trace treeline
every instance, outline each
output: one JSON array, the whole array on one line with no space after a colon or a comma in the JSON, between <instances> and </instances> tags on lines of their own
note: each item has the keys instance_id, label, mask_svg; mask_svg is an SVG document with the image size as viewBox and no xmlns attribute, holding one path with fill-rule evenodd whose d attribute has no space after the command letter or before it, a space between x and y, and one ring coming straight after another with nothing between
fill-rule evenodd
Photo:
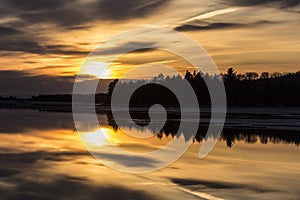
<instances>
[{"instance_id":1,"label":"treeline","mask_svg":"<svg viewBox=\"0 0 300 200\"><path fill-rule=\"evenodd\" d=\"M55 95L43 95L33 96L29 99L32 101L49 102L72 102L72 95L70 94L57 94Z\"/></svg>"},{"instance_id":2,"label":"treeline","mask_svg":"<svg viewBox=\"0 0 300 200\"><path fill-rule=\"evenodd\" d=\"M233 68L229 68L226 73L222 74L219 76L215 75L213 76L199 72L193 71L195 72L186 71L185 76L183 77L179 75L171 77L160 74L152 80L158 84L147 84L147 80L121 82L116 79L109 84L107 93L100 93L95 95L95 100L96 104L102 104L109 105L111 100L112 93L116 84L119 84L122 92L126 93L137 86L141 86L133 93L130 102L130 106L149 106L153 104L159 104L167 106L179 107L179 102L171 91L167 88L161 85L161 83L170 84L175 81L178 82L185 80L189 82L194 90L199 102L201 106L210 106L210 96L205 82L224 81L227 98L227 102L229 106L300 106L300 72L290 73L272 73L264 72L259 75L257 72L249 72L242 74L238 74ZM32 96L29 100L33 101L50 102L72 102L72 94L55 94L53 95L44 95ZM16 97L0 97L0 100L17 100ZM87 96L83 96L82 99L91 98ZM123 101L120 98L120 103Z\"/></svg>"},{"instance_id":3,"label":"treeline","mask_svg":"<svg viewBox=\"0 0 300 200\"><path fill-rule=\"evenodd\" d=\"M171 77L160 74L152 80L158 84L148 84L147 81L125 82L119 82L119 87L121 87L124 92L129 91L137 85L145 85L134 92L130 102L132 106L147 106L151 104L158 103L165 105L178 106L178 101L174 97L170 90L160 85L160 83L172 83L172 81L182 81L185 79L190 83L193 88L198 99L199 104L203 106L210 106L210 96L205 82L218 81L224 81L228 105L235 106L300 106L300 72L280 74L282 73L272 73L264 72L260 75L255 72L248 72L244 74L238 74L233 68L229 68L226 73L222 74L219 76L215 75L213 76L199 72L193 71L195 72L186 71L184 78L181 75ZM119 80L114 80L109 86L110 94Z\"/></svg>"},{"instance_id":4,"label":"treeline","mask_svg":"<svg viewBox=\"0 0 300 200\"><path fill-rule=\"evenodd\" d=\"M222 75L226 89L228 105L255 106L275 106L279 105L290 106L300 106L300 72L290 73L280 74L282 73L273 73L263 72L260 76L254 72L248 72L244 74L237 74L233 68L229 68L226 73Z\"/></svg>"},{"instance_id":5,"label":"treeline","mask_svg":"<svg viewBox=\"0 0 300 200\"><path fill-rule=\"evenodd\" d=\"M12 101L17 100L17 98L13 96L10 96L6 97L0 96L0 102L1 100L4 101Z\"/></svg>"},{"instance_id":6,"label":"treeline","mask_svg":"<svg viewBox=\"0 0 300 200\"><path fill-rule=\"evenodd\" d=\"M52 95L44 95L32 96L30 99L30 101L49 102L72 102L72 94L56 94ZM95 103L100 104L104 104L107 100L107 94L101 93L97 93L95 96ZM83 102L86 102L89 98L93 98L93 95L81 95L75 99L79 100Z\"/></svg>"}]
</instances>

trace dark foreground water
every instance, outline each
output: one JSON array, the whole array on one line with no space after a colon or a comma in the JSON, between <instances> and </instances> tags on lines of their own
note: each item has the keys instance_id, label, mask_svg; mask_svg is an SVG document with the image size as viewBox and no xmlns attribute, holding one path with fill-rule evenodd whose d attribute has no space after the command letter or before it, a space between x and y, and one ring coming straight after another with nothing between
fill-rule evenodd
<instances>
[{"instance_id":1,"label":"dark foreground water","mask_svg":"<svg viewBox=\"0 0 300 200\"><path fill-rule=\"evenodd\" d=\"M198 154L200 147L203 142L203 135L200 131L194 143L182 157L170 166L156 172L141 174L131 174L115 171L97 161L85 150L75 129L71 113L65 112L43 112L27 109L0 109L0 199L79 199L136 199L140 200L173 199L300 199L300 150L299 146L300 136L300 122L299 109L247 109L231 109L227 121L224 132L213 151L205 159L199 159ZM112 142L126 150L139 152L150 151L160 148L172 139L172 128L168 129L169 133L154 137L147 141L137 140L125 134L126 128L120 129L114 125L110 115L106 111L98 114L100 125L91 132L81 133L97 145L104 145L102 140L93 136L100 130L105 132ZM202 125L205 131L205 119ZM137 131L133 129L129 131Z\"/></svg>"}]
</instances>

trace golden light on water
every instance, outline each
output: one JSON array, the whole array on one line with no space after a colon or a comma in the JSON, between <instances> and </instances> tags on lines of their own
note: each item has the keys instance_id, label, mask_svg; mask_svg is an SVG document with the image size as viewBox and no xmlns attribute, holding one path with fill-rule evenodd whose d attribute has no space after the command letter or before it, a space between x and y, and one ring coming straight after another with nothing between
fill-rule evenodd
<instances>
[{"instance_id":1,"label":"golden light on water","mask_svg":"<svg viewBox=\"0 0 300 200\"><path fill-rule=\"evenodd\" d=\"M112 132L112 130L107 128L100 128L90 132L79 133L81 137L81 138L85 145L92 147L100 147L108 143L109 138Z\"/></svg>"},{"instance_id":2,"label":"golden light on water","mask_svg":"<svg viewBox=\"0 0 300 200\"><path fill-rule=\"evenodd\" d=\"M158 171L137 176L131 174L118 172L104 165L92 156L83 146L73 126L67 122L73 118L63 118L66 113L54 113L16 110L2 111L3 120L10 117L12 112L22 112L16 117L12 117L14 123L6 123L2 126L0 146L2 172L8 171L0 185L5 189L9 188L4 186L11 185L14 191L23 180L27 184L35 182L34 187L53 188L54 183L59 188L74 184L79 186L68 188L72 194L79 188L84 188L84 193L87 188L95 190L104 186L104 190L117 186L129 189L137 189L155 195L156 199L172 199L175 195L181 199L196 197L197 198L215 197L228 199L237 193L245 198L249 196L256 200L259 196L263 199L297 199L298 195L300 162L298 145L294 145L282 142L276 141L263 144L259 142L253 143L245 142L242 136L238 136L232 148L226 147L226 141L219 141L209 156L204 159L198 159L197 154L202 143L195 142L183 156L170 166ZM146 139L132 137L126 134L132 131L141 134L151 131L147 129L139 131L129 127L125 128L121 127L117 129L110 125L96 127L90 131L82 133L81 137L96 147L101 147L105 150L108 141L126 150L142 153L159 149L170 141L172 137L163 136L161 140L155 135ZM219 183L229 187L218 190L214 188L205 187L205 183L212 185ZM32 122L41 125L34 128L28 126ZM39 190L34 188L34 192L41 192L44 196L46 190ZM114 156L108 147L105 154ZM186 184L190 180L193 185L180 184L182 179ZM20 124L20 129L14 132L16 124ZM53 196L53 189L46 195ZM12 169L20 173L10 173ZM85 194L89 195L94 193L89 191ZM23 119L29 120L22 124ZM62 128L62 122L66 127ZM38 119L49 119L39 121Z\"/></svg>"},{"instance_id":3,"label":"golden light on water","mask_svg":"<svg viewBox=\"0 0 300 200\"><path fill-rule=\"evenodd\" d=\"M80 137L82 141L89 150L91 148L96 150L104 148L107 146L114 145L127 151L143 153L148 152L154 151L164 146L169 143L173 139L170 137L166 137L158 138L156 134L153 134L149 129L139 130L127 128L119 128L115 130L109 126L101 126L101 127L89 132L83 132L79 133ZM154 135L147 138L140 138L129 135L130 132L137 135L141 134L146 135Z\"/></svg>"}]
</instances>

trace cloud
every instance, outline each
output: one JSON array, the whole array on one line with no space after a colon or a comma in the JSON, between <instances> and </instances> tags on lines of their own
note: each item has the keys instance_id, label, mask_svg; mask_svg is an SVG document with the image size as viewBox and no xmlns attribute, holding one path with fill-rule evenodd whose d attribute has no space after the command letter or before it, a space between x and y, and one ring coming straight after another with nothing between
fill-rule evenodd
<instances>
[{"instance_id":1,"label":"cloud","mask_svg":"<svg viewBox=\"0 0 300 200\"><path fill-rule=\"evenodd\" d=\"M35 41L35 38L24 32L17 29L11 27L1 26L0 27L0 51L11 51L16 52L14 51L23 52L37 54L49 54L72 55L86 55L90 52L79 50L75 50L73 49L78 49L77 47L70 45L41 45L39 42Z\"/></svg>"},{"instance_id":2,"label":"cloud","mask_svg":"<svg viewBox=\"0 0 300 200\"><path fill-rule=\"evenodd\" d=\"M0 178L3 178L12 176L17 174L20 173L18 170L12 169L0 168Z\"/></svg>"},{"instance_id":3,"label":"cloud","mask_svg":"<svg viewBox=\"0 0 300 200\"><path fill-rule=\"evenodd\" d=\"M194 31L209 30L213 30L230 28L253 27L251 26L263 25L271 24L274 22L262 20L260 21L259 21L251 23L237 23L231 22L233 23L219 22L209 23L203 22L198 24L205 24L203 25L199 25L195 23L191 24L183 24L176 27L175 26L174 30L185 32L183 31Z\"/></svg>"},{"instance_id":4,"label":"cloud","mask_svg":"<svg viewBox=\"0 0 300 200\"><path fill-rule=\"evenodd\" d=\"M175 27L175 30L178 31L183 31L181 32L188 31L194 31L205 30L220 29L236 27L239 27L240 25L241 24L229 23L210 23L212 24L202 25L204 26L199 25L185 24Z\"/></svg>"},{"instance_id":5,"label":"cloud","mask_svg":"<svg viewBox=\"0 0 300 200\"><path fill-rule=\"evenodd\" d=\"M27 72L23 71L18 71L0 70L0 96L8 96L29 97L34 95L45 94L72 94L74 82L75 80L75 76L63 76L41 75L33 75ZM80 84L87 86L98 83L98 87L97 92L103 93L107 92L107 86L111 80L107 79L100 80L96 79L91 79L91 77Z\"/></svg>"},{"instance_id":6,"label":"cloud","mask_svg":"<svg viewBox=\"0 0 300 200\"><path fill-rule=\"evenodd\" d=\"M28 24L35 23L54 23L58 25L65 26L70 26L85 22L85 13L88 13L89 8L80 6L78 4L79 1L73 0L67 0L63 1L57 0L45 0L41 1L37 0L30 0L26 1L18 0L2 0L1 10L9 10L10 12L2 14L3 18L8 17L13 17L18 19L18 23L24 26Z\"/></svg>"},{"instance_id":7,"label":"cloud","mask_svg":"<svg viewBox=\"0 0 300 200\"><path fill-rule=\"evenodd\" d=\"M97 2L97 8L96 12L98 13L101 18L108 20L124 20L143 17L155 12L155 11L164 6L168 3L168 0L154 0L150 1L146 0L102 0Z\"/></svg>"},{"instance_id":8,"label":"cloud","mask_svg":"<svg viewBox=\"0 0 300 200\"><path fill-rule=\"evenodd\" d=\"M278 191L279 193L279 190L272 189L270 188L266 188L262 186L256 185L251 185L240 183L219 182L207 181L203 180L187 179L179 179L175 178L170 180L172 181L172 182L181 186L186 187L191 187L191 186L195 189L197 189L197 186L202 189L204 188L201 186L204 186L211 189L230 189L228 190L237 189L243 189L253 191L259 193L274 192Z\"/></svg>"},{"instance_id":9,"label":"cloud","mask_svg":"<svg viewBox=\"0 0 300 200\"><path fill-rule=\"evenodd\" d=\"M155 46L155 42L131 42L133 41L129 42L118 44L115 45L110 47L98 49L95 51L95 55L117 55L122 54L125 52L131 51L133 53L141 53L153 51ZM150 47L152 48L149 48Z\"/></svg>"},{"instance_id":10,"label":"cloud","mask_svg":"<svg viewBox=\"0 0 300 200\"><path fill-rule=\"evenodd\" d=\"M17 17L22 21L26 23L53 23L68 28L77 27L81 27L81 25L87 23L97 20L120 21L144 17L155 12L165 6L170 0L154 0L149 2L148 0L96 0L87 2L71 0L64 1L56 0L47 0L43 1L35 0L24 1L20 0L6 0L2 7L5 6L6 10L11 10L10 14L6 14L7 16L14 12L16 17Z\"/></svg>"},{"instance_id":11,"label":"cloud","mask_svg":"<svg viewBox=\"0 0 300 200\"><path fill-rule=\"evenodd\" d=\"M31 198L25 198L28 199L32 199L32 197L43 199L45 198L50 199L99 199L99 197L102 199L118 200L119 198L126 200L132 199L149 200L154 198L150 195L144 192L127 188L124 188L120 186L112 186L114 185L106 186L97 186L85 183L88 181L81 180L70 176L66 176L59 179L53 182L47 183L29 182L25 182L19 185L16 189L19 194L15 199L24 199L23 195L30 195Z\"/></svg>"},{"instance_id":12,"label":"cloud","mask_svg":"<svg viewBox=\"0 0 300 200\"><path fill-rule=\"evenodd\" d=\"M7 0L6 2L12 6L13 7L22 11L37 11L42 10L53 9L57 8L62 7L70 3L75 2L75 0L63 0L65 1L57 0L45 0L41 1L39 0L25 0L27 1L19 0Z\"/></svg>"},{"instance_id":13,"label":"cloud","mask_svg":"<svg viewBox=\"0 0 300 200\"><path fill-rule=\"evenodd\" d=\"M0 27L0 34L1 36L10 35L17 35L22 33L22 32L10 27Z\"/></svg>"},{"instance_id":14,"label":"cloud","mask_svg":"<svg viewBox=\"0 0 300 200\"><path fill-rule=\"evenodd\" d=\"M293 7L299 5L300 1L298 0L241 0L228 0L224 1L225 4L229 4L228 3L235 6L254 6L261 5L269 3L277 3L283 8L289 7Z\"/></svg>"},{"instance_id":15,"label":"cloud","mask_svg":"<svg viewBox=\"0 0 300 200\"><path fill-rule=\"evenodd\" d=\"M22 71L0 71L0 95L9 95L28 96L41 94L68 93L72 93L73 83L73 77L65 77L42 75L32 75L26 72Z\"/></svg>"},{"instance_id":16,"label":"cloud","mask_svg":"<svg viewBox=\"0 0 300 200\"><path fill-rule=\"evenodd\" d=\"M14 200L29 199L33 200L40 199L50 200L65 199L80 199L84 200L95 199L102 199L119 200L120 198L126 200L134 199L147 200L151 200L156 198L146 192L142 191L114 185L97 185L85 178L66 175L58 174L52 177L49 177L47 182L43 181L35 180L37 181L29 180L19 179L15 181L16 186L12 188L8 188L4 189L0 188L0 194L2 199L10 199Z\"/></svg>"},{"instance_id":17,"label":"cloud","mask_svg":"<svg viewBox=\"0 0 300 200\"><path fill-rule=\"evenodd\" d=\"M94 21L95 17L96 16L89 14L91 13L87 13L88 9L90 11L92 10L88 7L87 6L84 10L79 4L78 6L72 5L74 6L66 7L60 7L56 9L37 11L39 12L24 12L19 15L19 18L23 21L24 21L28 23L50 23L55 24L59 26L68 28L69 29L73 27L78 27L78 26L91 21Z\"/></svg>"},{"instance_id":18,"label":"cloud","mask_svg":"<svg viewBox=\"0 0 300 200\"><path fill-rule=\"evenodd\" d=\"M190 22L198 20L206 19L220 15L221 15L229 13L234 12L240 9L241 8L235 7L232 7L228 8L217 10L210 12L202 14L196 16L180 22L180 23L185 24L189 22Z\"/></svg>"},{"instance_id":19,"label":"cloud","mask_svg":"<svg viewBox=\"0 0 300 200\"><path fill-rule=\"evenodd\" d=\"M2 20L14 18L13 22L7 22L0 24L0 51L21 52L45 55L46 54L73 55L87 55L89 52L80 49L76 46L72 45L49 45L41 38L37 38L38 34L35 35L27 31L27 27L36 23L45 25L54 24L69 30L74 30L85 29L91 27L89 23L100 20L111 21L122 21L136 18L140 18L155 12L167 4L168 0L156 0L150 2L146 0L97 0L85 2L81 1L71 0L62 1L58 0L47 0L43 1L35 0L24 1L20 0L0 0L1 4L0 10Z\"/></svg>"},{"instance_id":20,"label":"cloud","mask_svg":"<svg viewBox=\"0 0 300 200\"><path fill-rule=\"evenodd\" d=\"M78 47L71 45L45 45L41 47L44 49L44 53L49 54L54 54L71 55L89 55L87 54L91 52L90 51L76 50L73 49L78 49Z\"/></svg>"},{"instance_id":21,"label":"cloud","mask_svg":"<svg viewBox=\"0 0 300 200\"><path fill-rule=\"evenodd\" d=\"M0 50L5 51L23 51L33 53L40 53L44 51L40 45L37 42L29 40L24 33L14 28L8 27L2 27L4 26L0 27Z\"/></svg>"},{"instance_id":22,"label":"cloud","mask_svg":"<svg viewBox=\"0 0 300 200\"><path fill-rule=\"evenodd\" d=\"M74 159L74 157L89 156L90 156L90 154L84 151L68 151L54 152L40 151L36 151L34 152L14 153L0 153L0 157L2 161L1 164L3 166L7 165L10 163L31 164L35 163L38 161L42 160L61 161L66 161ZM2 173L4 175L6 171L10 174L15 174L8 171L7 170L1 171L4 169L0 169L0 174Z\"/></svg>"}]
</instances>

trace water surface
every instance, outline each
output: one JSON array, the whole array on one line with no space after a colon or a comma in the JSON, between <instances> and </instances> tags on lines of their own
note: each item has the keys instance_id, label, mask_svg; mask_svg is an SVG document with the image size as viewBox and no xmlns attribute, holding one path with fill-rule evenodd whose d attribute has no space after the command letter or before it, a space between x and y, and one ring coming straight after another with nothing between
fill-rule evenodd
<instances>
[{"instance_id":1,"label":"water surface","mask_svg":"<svg viewBox=\"0 0 300 200\"><path fill-rule=\"evenodd\" d=\"M198 135L193 144L183 156L170 166L152 173L140 174L131 174L119 172L104 165L92 157L83 146L75 129L71 112L41 112L37 110L25 109L0 109L0 191L1 199L119 199L193 199L300 199L300 168L299 129L300 125L297 112L285 111L280 114L269 112L268 116L262 113L244 110L242 114L236 110L232 110L227 121L224 132L213 151L205 159L198 159L198 152L203 142L203 132L205 128L199 130ZM94 127L94 134L98 130L105 130L112 142L120 147L132 152L149 152L160 148L168 143L174 137L172 123L166 131L145 141L128 136L124 132L129 131L138 131L127 127L116 127L111 116L106 112L97 114L101 125ZM98 145L103 145L102 140L95 140L91 139ZM125 158L122 164L127 165ZM205 127L204 121L201 127Z\"/></svg>"}]
</instances>

